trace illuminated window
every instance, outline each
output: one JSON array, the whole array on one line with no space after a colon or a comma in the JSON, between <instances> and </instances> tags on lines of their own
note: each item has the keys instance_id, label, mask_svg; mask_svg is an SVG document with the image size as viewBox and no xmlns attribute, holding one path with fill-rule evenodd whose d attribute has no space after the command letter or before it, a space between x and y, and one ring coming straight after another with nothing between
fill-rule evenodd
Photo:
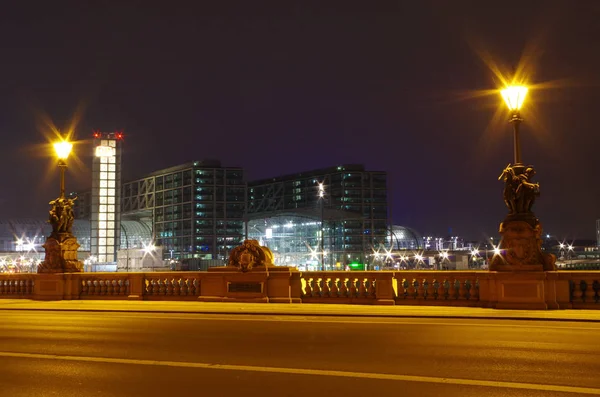
<instances>
[{"instance_id":1,"label":"illuminated window","mask_svg":"<svg viewBox=\"0 0 600 397\"><path fill-rule=\"evenodd\" d=\"M106 230L102 229L100 229L99 232L99 236L102 237L106 237Z\"/></svg>"},{"instance_id":2,"label":"illuminated window","mask_svg":"<svg viewBox=\"0 0 600 397\"><path fill-rule=\"evenodd\" d=\"M115 234L113 229L109 229L111 230L107 230L107 237L114 237L114 233Z\"/></svg>"},{"instance_id":3,"label":"illuminated window","mask_svg":"<svg viewBox=\"0 0 600 397\"><path fill-rule=\"evenodd\" d=\"M106 164L101 164L100 167L100 171L103 172L107 171L108 165Z\"/></svg>"},{"instance_id":4,"label":"illuminated window","mask_svg":"<svg viewBox=\"0 0 600 397\"><path fill-rule=\"evenodd\" d=\"M106 188L108 185L106 180L100 180L100 188Z\"/></svg>"},{"instance_id":5,"label":"illuminated window","mask_svg":"<svg viewBox=\"0 0 600 397\"><path fill-rule=\"evenodd\" d=\"M101 196L99 199L100 204L107 204L107 197L105 196Z\"/></svg>"},{"instance_id":6,"label":"illuminated window","mask_svg":"<svg viewBox=\"0 0 600 397\"><path fill-rule=\"evenodd\" d=\"M101 189L103 188L99 189L99 195L102 196L106 196L107 194L107 189Z\"/></svg>"},{"instance_id":7,"label":"illuminated window","mask_svg":"<svg viewBox=\"0 0 600 397\"><path fill-rule=\"evenodd\" d=\"M107 212L112 213L116 212L115 211L115 206L113 205L109 205L107 206L108 210Z\"/></svg>"},{"instance_id":8,"label":"illuminated window","mask_svg":"<svg viewBox=\"0 0 600 397\"><path fill-rule=\"evenodd\" d=\"M115 196L115 189L110 189L110 187L107 191L107 195L110 196Z\"/></svg>"},{"instance_id":9,"label":"illuminated window","mask_svg":"<svg viewBox=\"0 0 600 397\"><path fill-rule=\"evenodd\" d=\"M114 260L114 254L108 254L107 256L106 254L107 262L113 262Z\"/></svg>"},{"instance_id":10,"label":"illuminated window","mask_svg":"<svg viewBox=\"0 0 600 397\"><path fill-rule=\"evenodd\" d=\"M109 221L113 221L115 218L115 214L113 213L108 213L110 214L106 214L108 215L108 219Z\"/></svg>"},{"instance_id":11,"label":"illuminated window","mask_svg":"<svg viewBox=\"0 0 600 397\"><path fill-rule=\"evenodd\" d=\"M110 246L114 245L114 238L107 238L107 245Z\"/></svg>"},{"instance_id":12,"label":"illuminated window","mask_svg":"<svg viewBox=\"0 0 600 397\"><path fill-rule=\"evenodd\" d=\"M99 212L107 212L107 205L99 205Z\"/></svg>"},{"instance_id":13,"label":"illuminated window","mask_svg":"<svg viewBox=\"0 0 600 397\"><path fill-rule=\"evenodd\" d=\"M110 229L114 229L114 222L110 221L108 222L107 223L107 228Z\"/></svg>"},{"instance_id":14,"label":"illuminated window","mask_svg":"<svg viewBox=\"0 0 600 397\"><path fill-rule=\"evenodd\" d=\"M102 262L106 262L106 255L99 255L98 257L98 261L102 263Z\"/></svg>"},{"instance_id":15,"label":"illuminated window","mask_svg":"<svg viewBox=\"0 0 600 397\"><path fill-rule=\"evenodd\" d=\"M108 199L108 204L114 204L115 202L115 197L110 197L106 198Z\"/></svg>"},{"instance_id":16,"label":"illuminated window","mask_svg":"<svg viewBox=\"0 0 600 397\"><path fill-rule=\"evenodd\" d=\"M99 229L106 229L106 222L104 221L100 221L98 222L99 226Z\"/></svg>"},{"instance_id":17,"label":"illuminated window","mask_svg":"<svg viewBox=\"0 0 600 397\"><path fill-rule=\"evenodd\" d=\"M116 140L109 140L108 142L108 146L112 147L116 147Z\"/></svg>"},{"instance_id":18,"label":"illuminated window","mask_svg":"<svg viewBox=\"0 0 600 397\"><path fill-rule=\"evenodd\" d=\"M101 172L100 174L100 178L101 180L105 180L108 179L108 173L106 172Z\"/></svg>"},{"instance_id":19,"label":"illuminated window","mask_svg":"<svg viewBox=\"0 0 600 397\"><path fill-rule=\"evenodd\" d=\"M112 173L114 173L116 170L116 165L114 164L109 164L108 167L108 171Z\"/></svg>"},{"instance_id":20,"label":"illuminated window","mask_svg":"<svg viewBox=\"0 0 600 397\"><path fill-rule=\"evenodd\" d=\"M107 216L107 214L105 213L101 213L97 214L99 215L99 220L104 221L106 220Z\"/></svg>"},{"instance_id":21,"label":"illuminated window","mask_svg":"<svg viewBox=\"0 0 600 397\"><path fill-rule=\"evenodd\" d=\"M115 188L115 181L113 180L109 180L108 183L108 187L111 188Z\"/></svg>"}]
</instances>

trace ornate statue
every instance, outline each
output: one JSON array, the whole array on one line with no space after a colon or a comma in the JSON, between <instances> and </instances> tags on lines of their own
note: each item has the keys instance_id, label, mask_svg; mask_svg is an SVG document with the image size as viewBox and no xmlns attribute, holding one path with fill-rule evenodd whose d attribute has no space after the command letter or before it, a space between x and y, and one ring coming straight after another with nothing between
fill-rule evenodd
<instances>
[{"instance_id":1,"label":"ornate statue","mask_svg":"<svg viewBox=\"0 0 600 397\"><path fill-rule=\"evenodd\" d=\"M540 190L539 183L532 183L531 180L535 174L534 167L524 167L520 165L512 166L509 163L498 179L504 181L505 185L503 195L505 203L509 210L509 215L520 214L531 214L533 205L536 197L540 194Z\"/></svg>"},{"instance_id":2,"label":"ornate statue","mask_svg":"<svg viewBox=\"0 0 600 397\"><path fill-rule=\"evenodd\" d=\"M263 266L265 267L274 266L272 252L266 247L260 246L258 240L245 240L242 245L233 249L230 254L227 266L236 267L245 272L252 269L255 266Z\"/></svg>"},{"instance_id":3,"label":"ornate statue","mask_svg":"<svg viewBox=\"0 0 600 397\"><path fill-rule=\"evenodd\" d=\"M74 221L73 205L76 198L66 198L62 196L49 202L52 207L49 212L49 217L48 221L52 226L52 232L43 246L45 250L45 260L38 266L38 273L59 273L78 272L82 271L83 265L78 259L78 255L77 251L80 246L76 238L72 233L72 228Z\"/></svg>"},{"instance_id":4,"label":"ornate statue","mask_svg":"<svg viewBox=\"0 0 600 397\"><path fill-rule=\"evenodd\" d=\"M49 213L49 218L48 222L53 226L53 234L64 233L71 233L72 227L74 220L73 207L75 199L61 197L49 202L52 207Z\"/></svg>"}]
</instances>

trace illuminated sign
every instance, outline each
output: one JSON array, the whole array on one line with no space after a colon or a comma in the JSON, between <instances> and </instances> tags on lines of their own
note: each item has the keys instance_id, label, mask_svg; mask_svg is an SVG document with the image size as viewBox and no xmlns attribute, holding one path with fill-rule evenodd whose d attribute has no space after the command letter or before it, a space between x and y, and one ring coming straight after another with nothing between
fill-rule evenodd
<instances>
[{"instance_id":1,"label":"illuminated sign","mask_svg":"<svg viewBox=\"0 0 600 397\"><path fill-rule=\"evenodd\" d=\"M104 145L100 146L95 147L95 156L98 157L114 157L116 152L116 151L115 147L107 146L102 146Z\"/></svg>"},{"instance_id":2,"label":"illuminated sign","mask_svg":"<svg viewBox=\"0 0 600 397\"><path fill-rule=\"evenodd\" d=\"M266 238L268 239L272 238L273 234L272 235L272 230L271 228L267 228L266 231Z\"/></svg>"}]
</instances>

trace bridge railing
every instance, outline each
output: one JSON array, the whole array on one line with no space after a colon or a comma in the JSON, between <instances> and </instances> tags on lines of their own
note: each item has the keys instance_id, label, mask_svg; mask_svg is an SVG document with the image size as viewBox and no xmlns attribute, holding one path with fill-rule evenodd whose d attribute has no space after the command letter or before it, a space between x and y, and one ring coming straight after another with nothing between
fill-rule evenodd
<instances>
[{"instance_id":1,"label":"bridge railing","mask_svg":"<svg viewBox=\"0 0 600 397\"><path fill-rule=\"evenodd\" d=\"M23 274L0 274L0 298L33 298L34 294L34 289L36 274L25 273Z\"/></svg>"},{"instance_id":2,"label":"bridge railing","mask_svg":"<svg viewBox=\"0 0 600 397\"><path fill-rule=\"evenodd\" d=\"M425 305L448 306L480 306L480 278L486 278L489 273L485 272L467 271L424 271L420 272L410 271L395 272L394 277L396 284L396 290L395 303L406 305Z\"/></svg>"},{"instance_id":3,"label":"bridge railing","mask_svg":"<svg viewBox=\"0 0 600 397\"><path fill-rule=\"evenodd\" d=\"M362 304L460 306L528 308L553 308L600 309L600 271L569 271L516 273L479 271L347 271L301 272L286 268L279 268L243 273L235 269L217 268L204 272L91 273L47 274L0 274L0 298L49 299L124 299L257 302Z\"/></svg>"}]
</instances>

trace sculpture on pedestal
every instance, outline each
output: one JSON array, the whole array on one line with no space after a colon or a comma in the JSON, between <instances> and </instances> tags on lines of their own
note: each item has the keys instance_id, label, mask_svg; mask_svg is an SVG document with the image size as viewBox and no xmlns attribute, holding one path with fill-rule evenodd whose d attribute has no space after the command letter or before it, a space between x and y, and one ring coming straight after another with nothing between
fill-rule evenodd
<instances>
[{"instance_id":1,"label":"sculpture on pedestal","mask_svg":"<svg viewBox=\"0 0 600 397\"><path fill-rule=\"evenodd\" d=\"M74 220L73 207L75 199L60 197L49 202L52 207L49 213L49 217L48 221L52 226L52 231L50 235L43 246L45 250L45 258L38 268L39 273L47 273L81 272L83 268L83 263L77 259L77 251L80 246L72 232L72 227Z\"/></svg>"},{"instance_id":2,"label":"sculpture on pedestal","mask_svg":"<svg viewBox=\"0 0 600 397\"><path fill-rule=\"evenodd\" d=\"M257 240L250 239L244 241L242 245L235 248L231 251L228 261L227 266L235 267L244 272L250 271L253 267L270 267L275 266L273 262L273 255L269 248L260 245Z\"/></svg>"}]
</instances>

